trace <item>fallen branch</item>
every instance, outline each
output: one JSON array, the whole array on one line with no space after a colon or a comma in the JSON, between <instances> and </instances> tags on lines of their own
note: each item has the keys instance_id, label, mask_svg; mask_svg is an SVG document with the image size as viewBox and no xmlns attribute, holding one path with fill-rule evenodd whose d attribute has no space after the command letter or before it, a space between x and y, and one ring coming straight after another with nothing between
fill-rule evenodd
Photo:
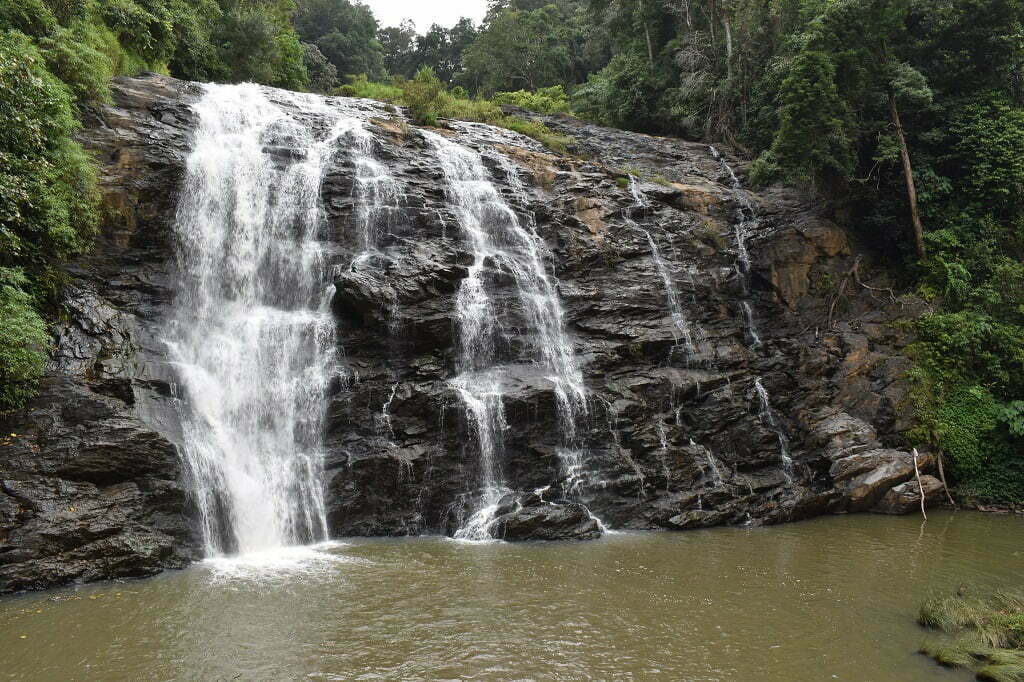
<instances>
[{"instance_id":1,"label":"fallen branch","mask_svg":"<svg viewBox=\"0 0 1024 682\"><path fill-rule=\"evenodd\" d=\"M922 515L926 521L927 517L925 510L925 495L918 465L918 459L919 455L916 448L912 451L915 474L919 487L921 506Z\"/></svg>"},{"instance_id":2,"label":"fallen branch","mask_svg":"<svg viewBox=\"0 0 1024 682\"><path fill-rule=\"evenodd\" d=\"M861 257L858 255L851 270L857 283L866 290L874 292L888 293L891 303L897 303L898 299L892 288L878 288L867 285L861 281L859 273L859 266L861 262Z\"/></svg>"},{"instance_id":3,"label":"fallen branch","mask_svg":"<svg viewBox=\"0 0 1024 682\"><path fill-rule=\"evenodd\" d=\"M853 267L847 272L831 302L829 310L826 329L832 329L832 321L836 305L844 293L848 284L851 275L855 272L859 258L858 258Z\"/></svg>"}]
</instances>

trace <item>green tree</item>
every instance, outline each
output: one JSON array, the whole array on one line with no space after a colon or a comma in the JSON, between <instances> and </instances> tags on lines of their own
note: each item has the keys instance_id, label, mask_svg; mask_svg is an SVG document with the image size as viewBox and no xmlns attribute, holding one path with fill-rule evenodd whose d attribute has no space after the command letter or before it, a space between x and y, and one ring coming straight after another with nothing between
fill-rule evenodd
<instances>
[{"instance_id":1,"label":"green tree","mask_svg":"<svg viewBox=\"0 0 1024 682\"><path fill-rule=\"evenodd\" d=\"M315 44L318 48L337 69L341 76L365 74L372 79L384 76L384 54L382 46L377 40L378 24L371 11L365 5L344 0L301 0L295 18L295 27L304 42Z\"/></svg>"},{"instance_id":2,"label":"green tree","mask_svg":"<svg viewBox=\"0 0 1024 682\"><path fill-rule=\"evenodd\" d=\"M508 9L501 11L488 23L474 43L467 49L463 56L468 78L477 83L484 92L491 93L501 90L534 89L563 83L570 70L569 55L559 29L560 11L553 5L547 5L536 10L526 11Z\"/></svg>"}]
</instances>

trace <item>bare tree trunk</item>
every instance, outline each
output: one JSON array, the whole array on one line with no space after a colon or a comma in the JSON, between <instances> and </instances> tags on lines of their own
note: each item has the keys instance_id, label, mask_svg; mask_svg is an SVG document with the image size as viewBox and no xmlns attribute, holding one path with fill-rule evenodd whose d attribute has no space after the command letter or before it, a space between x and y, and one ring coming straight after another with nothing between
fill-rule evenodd
<instances>
[{"instance_id":1,"label":"bare tree trunk","mask_svg":"<svg viewBox=\"0 0 1024 682\"><path fill-rule=\"evenodd\" d=\"M923 226L918 207L916 189L913 174L911 159L899 115L894 94L890 92L889 99L892 121L896 131L901 153L902 162L910 207L916 251L919 258L923 260L926 256L923 238Z\"/></svg>"},{"instance_id":2,"label":"bare tree trunk","mask_svg":"<svg viewBox=\"0 0 1024 682\"><path fill-rule=\"evenodd\" d=\"M733 48L731 29L728 16L723 14L723 22L725 33L727 56L726 54L727 72L727 77L730 82L732 80L733 72L732 66Z\"/></svg>"},{"instance_id":3,"label":"bare tree trunk","mask_svg":"<svg viewBox=\"0 0 1024 682\"><path fill-rule=\"evenodd\" d=\"M641 15L641 19L643 23L647 49L649 58L649 63L653 66L654 61L653 54L653 47L648 23L645 14L645 5L643 0L640 0L639 7Z\"/></svg>"},{"instance_id":4,"label":"bare tree trunk","mask_svg":"<svg viewBox=\"0 0 1024 682\"><path fill-rule=\"evenodd\" d=\"M938 461L938 468L942 484L948 500L953 508L957 510L957 505L953 499L949 490L944 473L943 459L943 452L940 450L937 457Z\"/></svg>"}]
</instances>

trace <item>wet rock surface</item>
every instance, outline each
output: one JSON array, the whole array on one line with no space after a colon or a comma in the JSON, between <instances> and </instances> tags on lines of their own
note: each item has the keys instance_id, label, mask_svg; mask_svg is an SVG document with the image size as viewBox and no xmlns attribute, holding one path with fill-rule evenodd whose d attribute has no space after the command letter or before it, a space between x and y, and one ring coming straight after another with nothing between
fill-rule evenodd
<instances>
[{"instance_id":1,"label":"wet rock surface","mask_svg":"<svg viewBox=\"0 0 1024 682\"><path fill-rule=\"evenodd\" d=\"M98 155L106 216L93 253L70 267L70 282L60 298L62 312L53 328L53 352L39 394L25 410L0 416L0 593L81 581L151 575L167 568L184 566L199 557L180 461L173 441L178 436L172 389L174 380L161 343L152 335L173 295L169 274L174 258L171 225L192 123L189 101L198 93L195 86L164 78L122 79L115 87L115 104L87 113L83 142Z\"/></svg>"},{"instance_id":2,"label":"wet rock surface","mask_svg":"<svg viewBox=\"0 0 1024 682\"><path fill-rule=\"evenodd\" d=\"M939 479L929 475L922 475L919 484L917 480L911 480L891 488L876 506L874 510L881 513L899 515L917 512L921 507L921 498L923 489L926 509L930 505L942 501L943 491L943 484Z\"/></svg>"},{"instance_id":3,"label":"wet rock surface","mask_svg":"<svg viewBox=\"0 0 1024 682\"><path fill-rule=\"evenodd\" d=\"M570 335L590 396L571 453L563 447L553 384L532 361L530 334L512 334L500 350L506 427L500 465L503 481L527 503L498 517L494 534L509 539L589 538L599 532L591 514L615 529L645 529L776 523L828 513L871 509L908 478L902 433L911 426L903 335L891 323L914 312L917 302L890 292L887 278L823 212L821 203L780 187L754 193L734 186L729 168L706 145L606 129L559 117L542 117L553 129L575 136L577 156L555 155L528 138L478 124L451 123L442 133L480 152L504 199L547 244ZM0 591L119 575L143 575L196 557L188 497L176 456L175 374L155 333L173 298L174 247L171 225L192 123L189 104L199 93L194 85L150 75L115 82L113 104L94 111L82 138L100 157L107 217L96 253L73 267L46 388L29 411L0 418L0 429L20 436L0 452ZM425 137L383 104L350 102L362 111L374 136L373 152L403 188L398 198L376 214L377 249L360 260L359 206L351 157L340 148L322 188L336 289L332 302L344 364L327 408L326 503L332 536L454 533L473 511L481 480L475 436L451 381L457 370L458 323L454 299L473 257L440 170ZM504 329L527 330L511 277L496 267L488 271ZM658 249L692 338L680 338L648 233ZM567 504L539 503L524 492L547 487ZM641 206L629 190L626 171L640 176ZM727 150L720 150L742 182L744 164ZM74 447L56 445L55 428L75 442ZM81 404L56 424L51 415ZM85 532L98 515L108 526ZM738 229L737 214L757 215ZM508 176L508 158L524 188Z\"/></svg>"},{"instance_id":4,"label":"wet rock surface","mask_svg":"<svg viewBox=\"0 0 1024 682\"><path fill-rule=\"evenodd\" d=\"M555 503L545 501L540 494L530 493L522 495L511 495L500 502L490 531L493 537L508 541L543 540L547 541L568 540L591 540L602 536L600 525L583 504L570 502Z\"/></svg>"}]
</instances>

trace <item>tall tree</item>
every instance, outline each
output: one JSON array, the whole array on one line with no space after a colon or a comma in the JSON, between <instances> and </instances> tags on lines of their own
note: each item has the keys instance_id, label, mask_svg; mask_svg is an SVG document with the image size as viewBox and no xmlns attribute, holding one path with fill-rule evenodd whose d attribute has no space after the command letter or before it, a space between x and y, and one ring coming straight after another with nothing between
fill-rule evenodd
<instances>
[{"instance_id":1,"label":"tall tree","mask_svg":"<svg viewBox=\"0 0 1024 682\"><path fill-rule=\"evenodd\" d=\"M295 26L302 41L314 44L343 76L364 74L371 78L383 77L385 70L383 49L377 38L378 24L371 10L364 4L347 0L301 0L295 18Z\"/></svg>"}]
</instances>

